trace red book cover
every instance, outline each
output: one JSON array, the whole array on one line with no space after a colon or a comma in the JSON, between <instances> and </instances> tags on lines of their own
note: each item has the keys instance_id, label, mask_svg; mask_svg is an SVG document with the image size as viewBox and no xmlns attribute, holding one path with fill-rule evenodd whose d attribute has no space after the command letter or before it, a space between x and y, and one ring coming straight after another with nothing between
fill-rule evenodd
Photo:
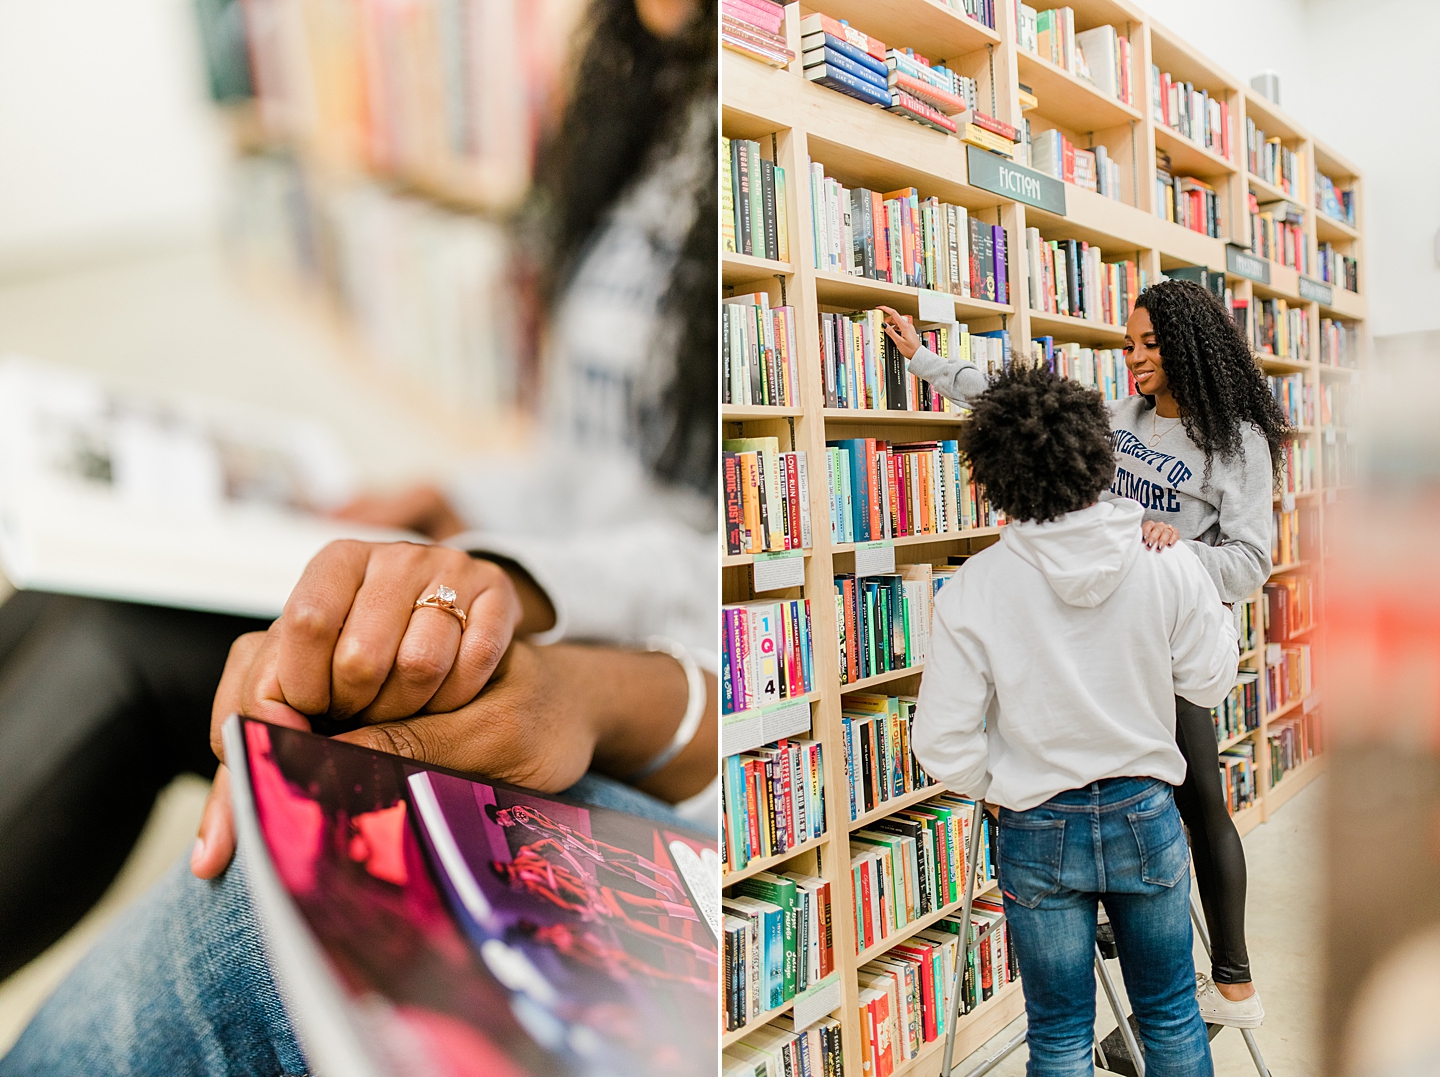
<instances>
[{"instance_id":1,"label":"red book cover","mask_svg":"<svg viewBox=\"0 0 1440 1077\"><path fill-rule=\"evenodd\" d=\"M801 35L821 30L845 41L884 63L886 59L886 46L879 40L823 14L816 13L806 17L801 24Z\"/></svg>"},{"instance_id":2,"label":"red book cover","mask_svg":"<svg viewBox=\"0 0 1440 1077\"><path fill-rule=\"evenodd\" d=\"M1064 181L1070 183L1075 183L1074 150L1075 146L1067 140L1063 140L1063 158L1062 173Z\"/></svg>"},{"instance_id":3,"label":"red book cover","mask_svg":"<svg viewBox=\"0 0 1440 1077\"><path fill-rule=\"evenodd\" d=\"M723 455L724 464L725 506L727 554L736 555L743 553L743 510L740 487L740 468L737 454L726 451Z\"/></svg>"},{"instance_id":4,"label":"red book cover","mask_svg":"<svg viewBox=\"0 0 1440 1077\"><path fill-rule=\"evenodd\" d=\"M784 7L766 0L722 0L721 7L722 13L731 15L743 21L759 27L769 32L778 34L784 21Z\"/></svg>"},{"instance_id":5,"label":"red book cover","mask_svg":"<svg viewBox=\"0 0 1440 1077\"><path fill-rule=\"evenodd\" d=\"M752 759L746 761L743 768L745 779L751 858L763 855L763 846L761 840L761 832L760 813L762 805L758 790L757 771L762 765L760 761Z\"/></svg>"},{"instance_id":6,"label":"red book cover","mask_svg":"<svg viewBox=\"0 0 1440 1077\"><path fill-rule=\"evenodd\" d=\"M890 280L889 248L885 226L884 200L878 192L871 191L869 194L871 201L872 237L874 245L877 279Z\"/></svg>"},{"instance_id":7,"label":"red book cover","mask_svg":"<svg viewBox=\"0 0 1440 1077\"><path fill-rule=\"evenodd\" d=\"M819 950L819 971L822 979L834 969L833 912L831 898L831 883L826 881L816 890L820 927Z\"/></svg>"},{"instance_id":8,"label":"red book cover","mask_svg":"<svg viewBox=\"0 0 1440 1077\"><path fill-rule=\"evenodd\" d=\"M1170 112L1170 97L1171 81L1168 73L1162 73L1160 80L1161 94L1161 110L1164 124L1174 127L1174 118Z\"/></svg>"},{"instance_id":9,"label":"red book cover","mask_svg":"<svg viewBox=\"0 0 1440 1077\"><path fill-rule=\"evenodd\" d=\"M883 538L883 522L881 517L880 486L880 466L877 460L877 441L873 438L866 438L867 483L869 488L869 529L869 539L876 540Z\"/></svg>"},{"instance_id":10,"label":"red book cover","mask_svg":"<svg viewBox=\"0 0 1440 1077\"><path fill-rule=\"evenodd\" d=\"M956 122L917 97L897 87L892 93L891 111L901 112L925 124L930 125L947 133L958 133L958 127Z\"/></svg>"},{"instance_id":11,"label":"red book cover","mask_svg":"<svg viewBox=\"0 0 1440 1077\"><path fill-rule=\"evenodd\" d=\"M861 887L860 903L858 907L863 910L862 924L863 933L860 937L861 949L867 949L875 942L875 926L872 921L872 915L873 907L871 897L872 880L871 875L872 860L864 859L860 864Z\"/></svg>"},{"instance_id":12,"label":"red book cover","mask_svg":"<svg viewBox=\"0 0 1440 1077\"><path fill-rule=\"evenodd\" d=\"M875 1003L875 1021L877 1032L877 1077L890 1077L894 1070L894 1045L892 1041L891 1028L890 997L888 993L882 993Z\"/></svg>"},{"instance_id":13,"label":"red book cover","mask_svg":"<svg viewBox=\"0 0 1440 1077\"><path fill-rule=\"evenodd\" d=\"M801 536L799 474L798 454L793 452L788 454L789 460L787 471L787 509L790 521L790 533L793 541L789 548L796 549L801 548Z\"/></svg>"},{"instance_id":14,"label":"red book cover","mask_svg":"<svg viewBox=\"0 0 1440 1077\"><path fill-rule=\"evenodd\" d=\"M794 807L789 754L785 741L780 742L783 757L779 765L781 801L777 812L783 815L789 848L798 844L800 839L796 830L797 822Z\"/></svg>"},{"instance_id":15,"label":"red book cover","mask_svg":"<svg viewBox=\"0 0 1440 1077\"><path fill-rule=\"evenodd\" d=\"M963 99L928 82L894 70L892 89L900 89L947 115L966 110L966 104Z\"/></svg>"},{"instance_id":16,"label":"red book cover","mask_svg":"<svg viewBox=\"0 0 1440 1077\"><path fill-rule=\"evenodd\" d=\"M1231 134L1230 113L1227 101L1222 100L1220 104L1221 122L1221 155L1227 160L1231 160Z\"/></svg>"}]
</instances>

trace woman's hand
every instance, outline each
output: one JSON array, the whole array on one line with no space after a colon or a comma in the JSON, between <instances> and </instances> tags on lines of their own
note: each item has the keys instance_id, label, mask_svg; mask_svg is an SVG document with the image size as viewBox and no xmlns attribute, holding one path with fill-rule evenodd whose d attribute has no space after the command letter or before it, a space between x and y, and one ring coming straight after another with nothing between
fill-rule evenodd
<instances>
[{"instance_id":1,"label":"woman's hand","mask_svg":"<svg viewBox=\"0 0 1440 1077\"><path fill-rule=\"evenodd\" d=\"M422 484L391 494L363 495L333 513L336 518L379 527L407 529L440 541L466 530L466 525L440 490L433 485Z\"/></svg>"},{"instance_id":2,"label":"woman's hand","mask_svg":"<svg viewBox=\"0 0 1440 1077\"><path fill-rule=\"evenodd\" d=\"M591 768L622 779L640 769L669 743L684 713L688 697L686 677L680 665L666 655L579 645L535 646L518 641L512 645L481 696L451 713L427 714L364 726L336 738L380 751L549 792L565 790ZM707 674L707 705L704 722L689 746L659 772L639 784L644 791L673 802L699 792L714 776L718 718L715 678ZM236 848L227 769L221 766L207 802L191 865L197 877L212 878L226 868ZM302 716L291 712L254 713L265 702L234 695L235 685L246 682L253 666L265 664L268 633L242 637L233 650L214 709L217 724L234 711L297 728L308 728Z\"/></svg>"},{"instance_id":3,"label":"woman's hand","mask_svg":"<svg viewBox=\"0 0 1440 1077\"><path fill-rule=\"evenodd\" d=\"M911 321L903 317L891 307L881 305L877 308L885 313L884 328L886 333L907 361L912 358L921 346L920 338Z\"/></svg>"},{"instance_id":4,"label":"woman's hand","mask_svg":"<svg viewBox=\"0 0 1440 1077\"><path fill-rule=\"evenodd\" d=\"M1164 549L1175 544L1179 539L1179 533L1173 526L1157 521L1147 520L1142 523L1142 536L1147 548L1154 550Z\"/></svg>"}]
</instances>

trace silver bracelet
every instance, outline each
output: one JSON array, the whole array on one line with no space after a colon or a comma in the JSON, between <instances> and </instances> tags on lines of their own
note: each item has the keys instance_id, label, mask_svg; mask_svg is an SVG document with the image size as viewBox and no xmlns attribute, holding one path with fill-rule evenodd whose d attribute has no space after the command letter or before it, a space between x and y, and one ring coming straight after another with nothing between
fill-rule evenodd
<instances>
[{"instance_id":1,"label":"silver bracelet","mask_svg":"<svg viewBox=\"0 0 1440 1077\"><path fill-rule=\"evenodd\" d=\"M633 784L658 772L676 758L693 740L703 720L707 698L706 688L703 673L686 648L676 641L661 637L652 637L646 641L645 650L654 653L664 653L675 659L682 667L686 675L688 694L687 707L671 742L643 767L626 778L627 783Z\"/></svg>"}]
</instances>

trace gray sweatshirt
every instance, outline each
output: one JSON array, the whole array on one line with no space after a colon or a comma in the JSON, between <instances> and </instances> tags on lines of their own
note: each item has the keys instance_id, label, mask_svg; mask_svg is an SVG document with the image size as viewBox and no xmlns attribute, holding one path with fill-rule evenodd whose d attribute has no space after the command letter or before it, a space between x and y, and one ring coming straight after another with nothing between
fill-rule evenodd
<instances>
[{"instance_id":1,"label":"gray sweatshirt","mask_svg":"<svg viewBox=\"0 0 1440 1077\"><path fill-rule=\"evenodd\" d=\"M1190 439L1178 419L1157 418L1147 397L1137 395L1109 403L1117 467L1114 482L1100 499L1131 498L1145 506L1144 518L1173 525L1209 572L1223 602L1242 602L1262 586L1271 573L1272 485L1271 458L1267 442L1256 426L1245 424L1240 453L1229 459L1214 456L1209 479L1205 479L1205 453ZM949 361L922 347L908 363L909 372L931 383L944 396L964 407L989 385L985 373L974 364Z\"/></svg>"}]
</instances>

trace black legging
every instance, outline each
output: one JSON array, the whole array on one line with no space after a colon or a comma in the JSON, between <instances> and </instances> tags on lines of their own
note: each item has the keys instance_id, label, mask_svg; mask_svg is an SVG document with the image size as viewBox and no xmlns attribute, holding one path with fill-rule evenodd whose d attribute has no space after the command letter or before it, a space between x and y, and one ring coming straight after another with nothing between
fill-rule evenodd
<instances>
[{"instance_id":1,"label":"black legging","mask_svg":"<svg viewBox=\"0 0 1440 1077\"><path fill-rule=\"evenodd\" d=\"M1212 948L1212 979L1219 984L1251 982L1244 928L1247 875L1243 846L1227 808L1227 794L1219 779L1218 748L1211 711L1176 696L1176 740L1188 764L1185 782L1175 789L1175 802L1190 833L1192 855Z\"/></svg>"},{"instance_id":2,"label":"black legging","mask_svg":"<svg viewBox=\"0 0 1440 1077\"><path fill-rule=\"evenodd\" d=\"M10 975L70 929L104 892L125 861L161 789L184 771L210 777L216 765L208 740L211 704L232 640L268 624L252 619L22 591L0 607L0 926L0 980Z\"/></svg>"}]
</instances>

